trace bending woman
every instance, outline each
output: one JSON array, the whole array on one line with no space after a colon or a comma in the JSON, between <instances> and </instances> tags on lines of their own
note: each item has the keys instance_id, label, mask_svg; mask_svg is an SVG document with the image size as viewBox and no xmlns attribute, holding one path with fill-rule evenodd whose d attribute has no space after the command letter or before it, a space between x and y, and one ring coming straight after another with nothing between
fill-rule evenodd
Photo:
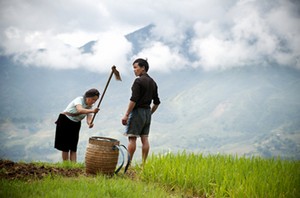
<instances>
[{"instance_id":1,"label":"bending woman","mask_svg":"<svg viewBox=\"0 0 300 198\"><path fill-rule=\"evenodd\" d=\"M54 147L62 152L62 157L63 161L69 160L75 162L76 162L77 158L77 148L79 137L79 133L81 126L81 122L86 116L87 123L91 129L94 126L91 122L94 113L96 113L100 110L97 108L92 109L93 105L98 99L100 94L97 89L90 89L82 96L78 97L71 101L64 111L59 116L56 122L56 126L55 143Z\"/></svg>"}]
</instances>

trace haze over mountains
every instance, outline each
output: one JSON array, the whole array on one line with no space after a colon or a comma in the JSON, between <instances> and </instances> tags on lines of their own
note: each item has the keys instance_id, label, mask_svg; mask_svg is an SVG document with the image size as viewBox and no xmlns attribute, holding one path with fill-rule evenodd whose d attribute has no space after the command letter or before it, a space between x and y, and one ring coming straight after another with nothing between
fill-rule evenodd
<instances>
[{"instance_id":1,"label":"haze over mountains","mask_svg":"<svg viewBox=\"0 0 300 198\"><path fill-rule=\"evenodd\" d=\"M259 155L265 157L277 156L300 159L300 71L291 67L276 65L251 65L220 70L204 71L198 68L184 68L168 72L151 71L151 58L149 74L158 82L160 96L162 103L158 110L153 117L150 140L151 144L151 151L158 153L175 152L184 150L203 153L226 153L244 155ZM0 60L0 70L1 74L0 87L1 98L0 102L2 109L0 113L0 158L28 161L32 160L51 161L60 161L60 153L53 148L55 126L54 123L58 115L74 97L81 95L88 89L93 87L97 88L102 92L109 74L97 73L81 69L58 70L21 65L13 61L13 57L6 57L2 56ZM130 88L134 78L131 65L128 65L128 73L122 75L122 83L112 80L95 121L95 127L89 130L83 121L78 152L79 161L83 161L88 138L96 135L116 138L126 145L128 140L122 135L124 128L121 124L121 118L127 106L130 95ZM126 36L133 46L132 54L137 54L145 45L145 36L151 34L152 24L142 29ZM91 41L81 48L83 53L90 53L96 41ZM194 55L186 53L187 59L192 60ZM181 52L186 52L185 46L181 45ZM167 64L159 67L168 67ZM155 39L148 36L147 39Z\"/></svg>"}]
</instances>

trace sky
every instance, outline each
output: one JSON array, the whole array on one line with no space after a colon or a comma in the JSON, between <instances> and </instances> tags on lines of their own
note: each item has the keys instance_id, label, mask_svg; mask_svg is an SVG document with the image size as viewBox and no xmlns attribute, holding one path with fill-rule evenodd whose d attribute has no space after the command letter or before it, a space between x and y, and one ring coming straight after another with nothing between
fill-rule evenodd
<instances>
[{"instance_id":1,"label":"sky","mask_svg":"<svg viewBox=\"0 0 300 198\"><path fill-rule=\"evenodd\" d=\"M183 1L179 0L162 0L158 1L142 0L83 0L11 0L7 1L1 0L0 5L0 55L13 57L14 61L24 65L62 69L84 68L91 71L105 72L115 64L119 70L124 71L138 57L147 58L152 70L167 72L173 69L180 69L189 67L207 70L216 70L255 65L281 65L300 69L300 3L296 0L194 0ZM124 36L150 24L156 25L151 31L151 39L145 41L145 47L136 54L132 54L132 45ZM79 48L90 41L97 41L93 48L91 53L82 53ZM193 59L188 58L186 54L193 55Z\"/></svg>"}]
</instances>

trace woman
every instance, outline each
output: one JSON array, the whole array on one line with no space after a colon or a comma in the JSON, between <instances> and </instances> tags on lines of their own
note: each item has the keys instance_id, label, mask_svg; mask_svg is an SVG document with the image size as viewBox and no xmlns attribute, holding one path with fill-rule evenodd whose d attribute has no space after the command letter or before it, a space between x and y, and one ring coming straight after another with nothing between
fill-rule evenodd
<instances>
[{"instance_id":1,"label":"woman","mask_svg":"<svg viewBox=\"0 0 300 198\"><path fill-rule=\"evenodd\" d=\"M60 114L56 123L55 145L54 147L62 152L62 157L63 161L69 160L75 162L76 162L77 158L77 148L79 137L79 133L81 125L81 121L86 117L87 123L89 125L89 129L93 127L92 120L93 114L98 112L99 110L98 108L92 109L93 104L98 100L100 94L97 89L90 89L82 96L75 98L67 107L64 112Z\"/></svg>"}]
</instances>

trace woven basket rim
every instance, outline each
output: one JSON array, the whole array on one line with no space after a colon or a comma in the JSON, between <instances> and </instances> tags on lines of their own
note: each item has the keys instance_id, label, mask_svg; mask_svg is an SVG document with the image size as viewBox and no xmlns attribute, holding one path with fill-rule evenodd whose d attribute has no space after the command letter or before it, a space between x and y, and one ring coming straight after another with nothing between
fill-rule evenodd
<instances>
[{"instance_id":1,"label":"woven basket rim","mask_svg":"<svg viewBox=\"0 0 300 198\"><path fill-rule=\"evenodd\" d=\"M94 136L90 137L90 140L98 140L108 142L118 142L118 140L113 138L104 137L100 136Z\"/></svg>"}]
</instances>

